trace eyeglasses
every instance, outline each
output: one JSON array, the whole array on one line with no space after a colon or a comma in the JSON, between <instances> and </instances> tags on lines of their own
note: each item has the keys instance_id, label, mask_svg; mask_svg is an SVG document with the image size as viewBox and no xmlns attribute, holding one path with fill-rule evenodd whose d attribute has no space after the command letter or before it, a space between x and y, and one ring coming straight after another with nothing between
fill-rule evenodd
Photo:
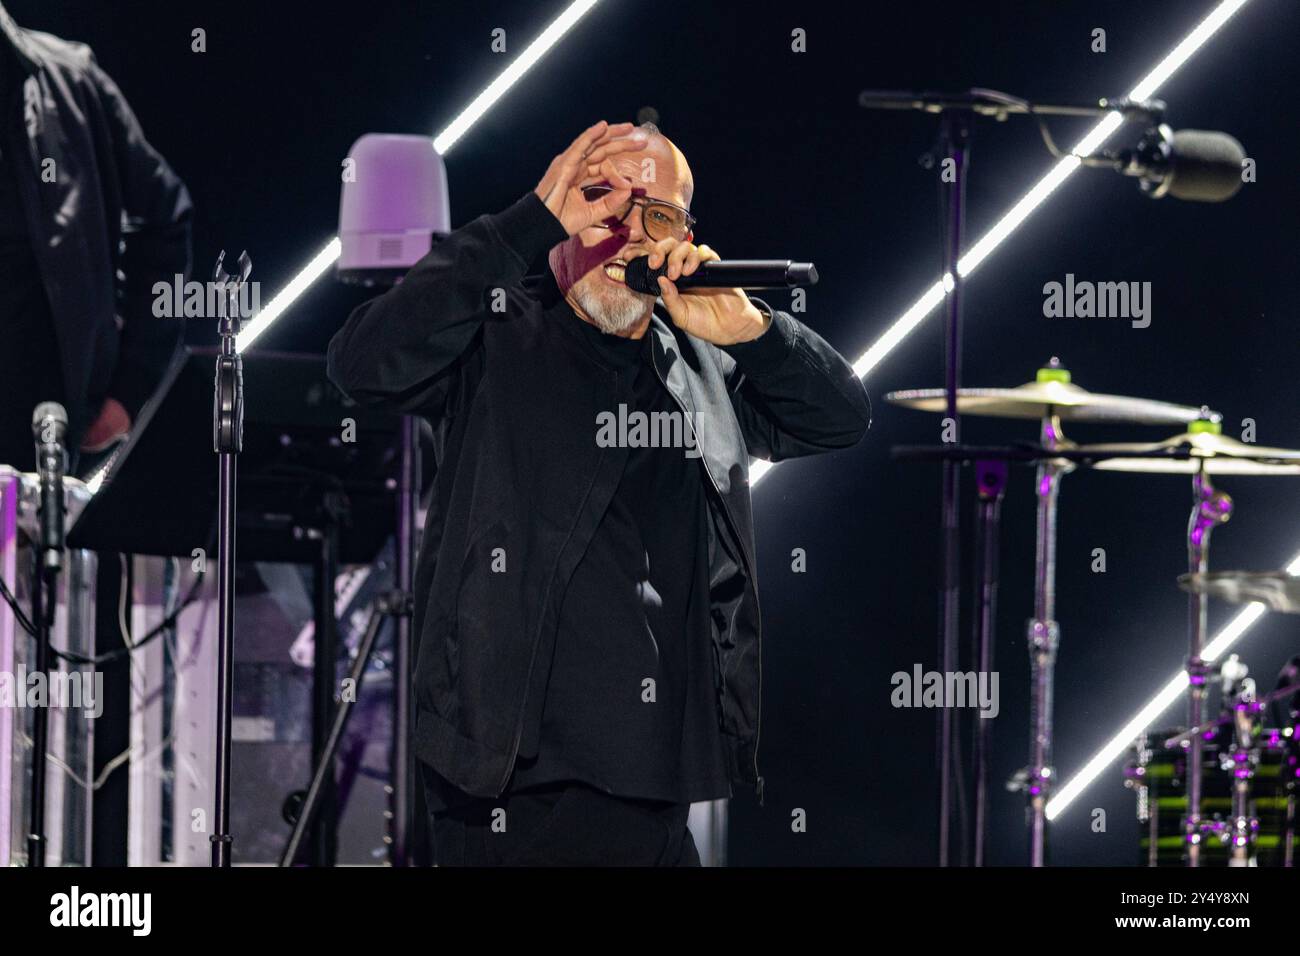
<instances>
[{"instance_id":1,"label":"eyeglasses","mask_svg":"<svg viewBox=\"0 0 1300 956\"><path fill-rule=\"evenodd\" d=\"M619 223L625 222L633 207L640 207L643 231L651 240L658 241L671 237L681 241L688 240L697 221L686 209L661 200L633 196L629 198L624 207L612 217ZM613 187L606 184L594 184L582 187L583 198L590 202L597 202L613 191ZM613 228L603 222L602 228Z\"/></svg>"}]
</instances>

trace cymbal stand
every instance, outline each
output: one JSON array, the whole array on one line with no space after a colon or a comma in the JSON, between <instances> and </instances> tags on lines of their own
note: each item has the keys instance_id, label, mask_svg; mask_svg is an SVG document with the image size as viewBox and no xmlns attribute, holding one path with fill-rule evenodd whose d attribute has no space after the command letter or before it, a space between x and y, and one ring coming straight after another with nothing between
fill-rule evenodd
<instances>
[{"instance_id":1,"label":"cymbal stand","mask_svg":"<svg viewBox=\"0 0 1300 956\"><path fill-rule=\"evenodd\" d=\"M1232 775L1232 812L1230 826L1222 836L1229 842L1229 866L1250 866L1260 821L1250 814L1250 795L1261 752L1255 742L1259 707L1254 701L1253 681L1244 686L1233 707L1232 744L1223 759Z\"/></svg>"},{"instance_id":2,"label":"cymbal stand","mask_svg":"<svg viewBox=\"0 0 1300 956\"><path fill-rule=\"evenodd\" d=\"M1039 464L1036 475L1037 502L1034 617L1028 621L1027 634L1030 662L1031 692L1029 765L1023 775L1023 787L1029 798L1030 866L1046 866L1047 819L1046 808L1054 778L1052 759L1054 670L1060 633L1055 613L1056 549L1058 497L1061 479L1076 466L1065 459L1048 459ZM1062 434L1060 418L1049 410L1041 422L1040 444L1053 449L1070 443ZM1042 372L1050 372L1051 365Z\"/></svg>"},{"instance_id":3,"label":"cymbal stand","mask_svg":"<svg viewBox=\"0 0 1300 956\"><path fill-rule=\"evenodd\" d=\"M1215 489L1203 464L1193 477L1193 507L1189 518L1187 542L1190 572L1203 575L1208 569L1210 537L1214 528L1228 522L1234 506L1230 495ZM1200 727L1203 717L1208 667L1202 658L1208 627L1208 595L1191 591L1189 595L1188 633L1189 643L1187 670L1189 680L1188 703L1188 727ZM1188 802L1184 828L1188 867L1199 867L1201 858L1202 828L1200 807L1203 788L1203 754L1205 734L1197 733L1190 737L1188 755Z\"/></svg>"}]
</instances>

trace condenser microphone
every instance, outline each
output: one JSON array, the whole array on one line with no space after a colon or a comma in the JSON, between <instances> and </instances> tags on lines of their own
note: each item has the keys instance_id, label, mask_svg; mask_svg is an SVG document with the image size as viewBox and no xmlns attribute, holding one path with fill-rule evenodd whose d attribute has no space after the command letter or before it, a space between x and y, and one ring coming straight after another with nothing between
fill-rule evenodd
<instances>
[{"instance_id":1,"label":"condenser microphone","mask_svg":"<svg viewBox=\"0 0 1300 956\"><path fill-rule=\"evenodd\" d=\"M679 290L698 288L727 288L760 289L789 288L815 284L818 280L818 272L812 263L802 263L789 260L724 260L703 262L692 275L680 277L673 282ZM625 268L625 283L631 290L651 295L660 295L657 278L667 274L667 263L654 270L649 268L647 256L641 256L631 260Z\"/></svg>"},{"instance_id":2,"label":"condenser microphone","mask_svg":"<svg viewBox=\"0 0 1300 956\"><path fill-rule=\"evenodd\" d=\"M58 402L42 402L34 411L32 425L39 481L40 565L47 570L61 568L64 546L64 478L67 467L66 441L68 422L66 410Z\"/></svg>"},{"instance_id":3,"label":"condenser microphone","mask_svg":"<svg viewBox=\"0 0 1300 956\"><path fill-rule=\"evenodd\" d=\"M1172 130L1165 124L1148 132L1135 149L1118 152L1116 167L1123 174L1140 178L1142 190L1154 199L1169 195L1178 199L1203 202L1221 202L1230 198L1242 187L1245 150L1235 138L1223 132L1200 130Z\"/></svg>"}]
</instances>

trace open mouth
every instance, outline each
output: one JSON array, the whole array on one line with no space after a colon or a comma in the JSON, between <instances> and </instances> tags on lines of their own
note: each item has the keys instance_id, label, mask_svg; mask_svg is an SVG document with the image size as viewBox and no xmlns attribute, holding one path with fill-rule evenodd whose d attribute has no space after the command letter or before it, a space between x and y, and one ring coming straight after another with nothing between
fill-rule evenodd
<instances>
[{"instance_id":1,"label":"open mouth","mask_svg":"<svg viewBox=\"0 0 1300 956\"><path fill-rule=\"evenodd\" d=\"M620 284L625 284L625 268L627 264L625 260L619 258L606 263L603 268L605 275L611 280Z\"/></svg>"}]
</instances>

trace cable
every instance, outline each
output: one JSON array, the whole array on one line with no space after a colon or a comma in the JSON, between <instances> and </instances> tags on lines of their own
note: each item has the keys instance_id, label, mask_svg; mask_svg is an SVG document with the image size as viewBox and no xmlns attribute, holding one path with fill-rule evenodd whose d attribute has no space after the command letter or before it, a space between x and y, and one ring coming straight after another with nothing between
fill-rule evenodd
<instances>
[{"instance_id":1,"label":"cable","mask_svg":"<svg viewBox=\"0 0 1300 956\"><path fill-rule=\"evenodd\" d=\"M205 571L198 571L182 603L172 612L168 614L141 638L125 647L114 649L93 657L88 657L51 647L51 653L57 657L70 663L82 665L96 665L109 662L131 654L151 641L174 628L181 614L195 601L205 576ZM129 640L129 632L123 631L124 640Z\"/></svg>"},{"instance_id":2,"label":"cable","mask_svg":"<svg viewBox=\"0 0 1300 956\"><path fill-rule=\"evenodd\" d=\"M129 578L128 559L126 554L119 552L120 574L119 586L118 617L119 628L122 641L126 648L134 649L129 627L126 620L126 607L129 584Z\"/></svg>"},{"instance_id":3,"label":"cable","mask_svg":"<svg viewBox=\"0 0 1300 956\"><path fill-rule=\"evenodd\" d=\"M1046 123L1030 101L1000 91L984 88L972 88L971 92L976 95L1021 108L1034 120L1039 129L1041 137L1049 152L1055 158L1060 159L1065 158L1067 154L1062 152L1056 144Z\"/></svg>"},{"instance_id":4,"label":"cable","mask_svg":"<svg viewBox=\"0 0 1300 956\"><path fill-rule=\"evenodd\" d=\"M36 629L17 600L12 593L1 575L0 577L0 594L9 606L22 629L32 636L36 636Z\"/></svg>"}]
</instances>

